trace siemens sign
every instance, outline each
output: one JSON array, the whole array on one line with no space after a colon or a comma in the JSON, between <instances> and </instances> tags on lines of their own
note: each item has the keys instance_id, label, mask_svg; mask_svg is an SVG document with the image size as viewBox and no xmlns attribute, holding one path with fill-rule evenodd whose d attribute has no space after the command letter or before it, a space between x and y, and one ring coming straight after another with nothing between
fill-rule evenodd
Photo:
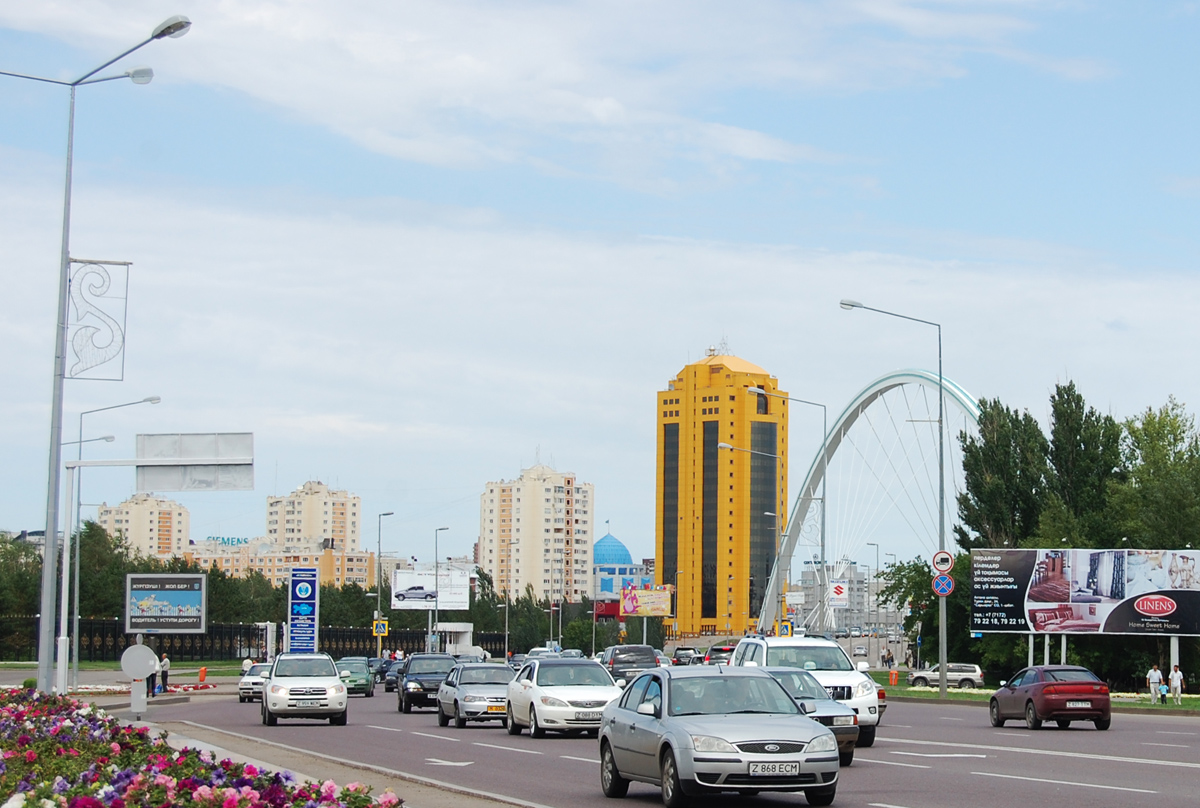
<instances>
[{"instance_id":1,"label":"siemens sign","mask_svg":"<svg viewBox=\"0 0 1200 808\"><path fill-rule=\"evenodd\" d=\"M207 536L206 541L220 544L226 546L237 546L249 544L252 540L246 537L233 537Z\"/></svg>"}]
</instances>

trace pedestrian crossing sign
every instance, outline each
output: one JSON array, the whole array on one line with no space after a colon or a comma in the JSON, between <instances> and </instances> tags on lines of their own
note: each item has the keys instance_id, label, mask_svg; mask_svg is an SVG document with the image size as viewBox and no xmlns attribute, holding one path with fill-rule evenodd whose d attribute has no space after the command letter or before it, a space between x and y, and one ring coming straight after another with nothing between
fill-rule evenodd
<instances>
[{"instance_id":1,"label":"pedestrian crossing sign","mask_svg":"<svg viewBox=\"0 0 1200 808\"><path fill-rule=\"evenodd\" d=\"M388 636L388 620L375 620L373 626L373 636L378 637Z\"/></svg>"}]
</instances>

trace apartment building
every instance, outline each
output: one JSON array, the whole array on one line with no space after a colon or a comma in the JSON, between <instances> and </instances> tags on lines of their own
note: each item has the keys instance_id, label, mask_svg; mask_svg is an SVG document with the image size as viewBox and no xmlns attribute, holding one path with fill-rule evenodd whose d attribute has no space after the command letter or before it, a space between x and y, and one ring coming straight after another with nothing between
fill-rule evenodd
<instances>
[{"instance_id":1,"label":"apartment building","mask_svg":"<svg viewBox=\"0 0 1200 808\"><path fill-rule=\"evenodd\" d=\"M190 541L190 516L187 508L174 501L156 497L152 494L136 494L123 502L111 508L105 503L99 506L97 521L110 535L122 537L133 551L143 556L165 558L184 555Z\"/></svg>"},{"instance_id":2,"label":"apartment building","mask_svg":"<svg viewBox=\"0 0 1200 808\"><path fill-rule=\"evenodd\" d=\"M268 498L266 532L268 538L283 545L302 545L311 540L318 540L331 550L361 550L361 498L346 491L333 490L319 481L308 481L286 496Z\"/></svg>"}]
</instances>

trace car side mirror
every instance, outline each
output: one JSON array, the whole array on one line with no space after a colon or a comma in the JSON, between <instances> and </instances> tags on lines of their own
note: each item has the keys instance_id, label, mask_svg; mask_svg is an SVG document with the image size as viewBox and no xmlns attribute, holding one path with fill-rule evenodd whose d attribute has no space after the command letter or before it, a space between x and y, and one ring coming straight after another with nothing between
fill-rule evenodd
<instances>
[{"instance_id":1,"label":"car side mirror","mask_svg":"<svg viewBox=\"0 0 1200 808\"><path fill-rule=\"evenodd\" d=\"M625 688L627 685L627 680L623 678L615 680L615 685L620 688Z\"/></svg>"},{"instance_id":2,"label":"car side mirror","mask_svg":"<svg viewBox=\"0 0 1200 808\"><path fill-rule=\"evenodd\" d=\"M637 707L636 712L641 715L648 715L658 717L658 710L657 706L649 702L642 702Z\"/></svg>"},{"instance_id":3,"label":"car side mirror","mask_svg":"<svg viewBox=\"0 0 1200 808\"><path fill-rule=\"evenodd\" d=\"M818 707L817 702L811 699L804 699L796 701L802 714L808 715L817 711Z\"/></svg>"},{"instance_id":4,"label":"car side mirror","mask_svg":"<svg viewBox=\"0 0 1200 808\"><path fill-rule=\"evenodd\" d=\"M352 673L348 670L344 670L339 673L340 678L345 679L349 679Z\"/></svg>"},{"instance_id":5,"label":"car side mirror","mask_svg":"<svg viewBox=\"0 0 1200 808\"><path fill-rule=\"evenodd\" d=\"M1007 680L1003 680L999 683L1001 687L1006 687L1008 684Z\"/></svg>"},{"instance_id":6,"label":"car side mirror","mask_svg":"<svg viewBox=\"0 0 1200 808\"><path fill-rule=\"evenodd\" d=\"M865 673L870 670L870 664L866 661L860 661L857 665L857 671Z\"/></svg>"},{"instance_id":7,"label":"car side mirror","mask_svg":"<svg viewBox=\"0 0 1200 808\"><path fill-rule=\"evenodd\" d=\"M758 667L759 663L753 660L743 661L742 664L743 667Z\"/></svg>"}]
</instances>

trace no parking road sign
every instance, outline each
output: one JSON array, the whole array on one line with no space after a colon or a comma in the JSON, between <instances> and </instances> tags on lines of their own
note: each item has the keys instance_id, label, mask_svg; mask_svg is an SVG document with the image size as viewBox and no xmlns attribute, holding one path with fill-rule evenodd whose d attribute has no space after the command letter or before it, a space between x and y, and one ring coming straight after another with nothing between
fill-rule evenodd
<instances>
[{"instance_id":1,"label":"no parking road sign","mask_svg":"<svg viewBox=\"0 0 1200 808\"><path fill-rule=\"evenodd\" d=\"M945 597L951 594L954 589L954 581L949 575L943 574L937 576L933 579L932 586L933 591L940 597Z\"/></svg>"}]
</instances>

